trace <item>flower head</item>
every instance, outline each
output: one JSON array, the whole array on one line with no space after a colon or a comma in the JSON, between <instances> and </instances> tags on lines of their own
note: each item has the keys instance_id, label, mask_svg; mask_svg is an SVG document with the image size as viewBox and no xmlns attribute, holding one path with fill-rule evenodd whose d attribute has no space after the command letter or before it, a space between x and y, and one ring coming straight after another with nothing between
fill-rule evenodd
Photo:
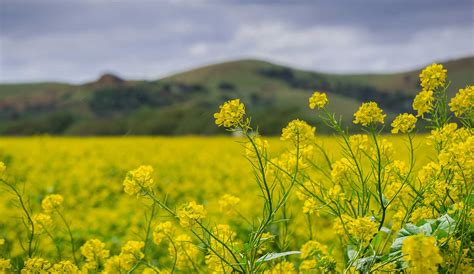
<instances>
[{"instance_id":1,"label":"flower head","mask_svg":"<svg viewBox=\"0 0 474 274\"><path fill-rule=\"evenodd\" d=\"M297 119L290 122L282 131L281 140L292 140L295 144L299 142L304 145L307 145L313 142L315 137L315 128L310 126L309 124L301 120Z\"/></svg>"},{"instance_id":2,"label":"flower head","mask_svg":"<svg viewBox=\"0 0 474 274\"><path fill-rule=\"evenodd\" d=\"M8 273L7 270L8 270L12 267L10 259L8 259L0 258L0 273Z\"/></svg>"},{"instance_id":3,"label":"flower head","mask_svg":"<svg viewBox=\"0 0 474 274\"><path fill-rule=\"evenodd\" d=\"M439 64L432 64L424 69L419 75L422 89L424 91L432 91L435 89L444 85L446 80L446 74L447 70L443 68L443 65Z\"/></svg>"},{"instance_id":4,"label":"flower head","mask_svg":"<svg viewBox=\"0 0 474 274\"><path fill-rule=\"evenodd\" d=\"M48 271L51 267L51 263L44 259L39 257L33 257L28 259L27 259L22 270L20 271L23 273L48 273Z\"/></svg>"},{"instance_id":5,"label":"flower head","mask_svg":"<svg viewBox=\"0 0 474 274\"><path fill-rule=\"evenodd\" d=\"M250 158L257 158L257 152L258 150L258 154L261 158L265 157L267 151L269 147L269 145L268 141L259 137L255 137L254 139L253 137L253 143L249 141L246 145L246 156Z\"/></svg>"},{"instance_id":6,"label":"flower head","mask_svg":"<svg viewBox=\"0 0 474 274\"><path fill-rule=\"evenodd\" d=\"M422 91L418 94L416 96L414 99L412 106L414 110L418 111L417 117L423 117L424 114L430 112L433 106L434 97L433 99L433 91L431 90L425 90L427 91Z\"/></svg>"},{"instance_id":7,"label":"flower head","mask_svg":"<svg viewBox=\"0 0 474 274\"><path fill-rule=\"evenodd\" d=\"M327 95L324 93L322 93L317 91L313 93L313 94L309 99L309 106L312 110L313 109L316 107L318 107L320 109L324 108L327 105L328 101Z\"/></svg>"},{"instance_id":8,"label":"flower head","mask_svg":"<svg viewBox=\"0 0 474 274\"><path fill-rule=\"evenodd\" d=\"M238 127L242 122L245 115L245 108L244 104L240 102L240 99L235 99L226 102L220 106L220 111L214 114L215 122L219 127L222 126L230 128Z\"/></svg>"},{"instance_id":9,"label":"flower head","mask_svg":"<svg viewBox=\"0 0 474 274\"><path fill-rule=\"evenodd\" d=\"M404 260L409 264L409 270L415 273L438 273L438 265L442 263L443 261L438 248L436 245L436 239L431 236L425 236L422 234L417 235L409 236L403 240L402 247L402 253L405 255Z\"/></svg>"},{"instance_id":10,"label":"flower head","mask_svg":"<svg viewBox=\"0 0 474 274\"><path fill-rule=\"evenodd\" d=\"M63 260L53 265L52 270L53 270L52 273L67 273L74 274L79 273L79 269L78 268L75 264L68 260Z\"/></svg>"},{"instance_id":11,"label":"flower head","mask_svg":"<svg viewBox=\"0 0 474 274\"><path fill-rule=\"evenodd\" d=\"M109 257L109 250L105 249L105 243L97 239L90 239L92 240L88 240L85 244L81 246L80 250L82 255L86 258L86 262L90 263L90 266L94 268L96 267L96 263L103 261L108 257Z\"/></svg>"},{"instance_id":12,"label":"flower head","mask_svg":"<svg viewBox=\"0 0 474 274\"><path fill-rule=\"evenodd\" d=\"M32 216L32 219L35 230L34 231L35 234L41 234L45 229L50 227L53 223L51 216L46 214L40 213Z\"/></svg>"},{"instance_id":13,"label":"flower head","mask_svg":"<svg viewBox=\"0 0 474 274\"><path fill-rule=\"evenodd\" d=\"M0 174L4 172L5 172L6 168L6 166L1 160L0 163Z\"/></svg>"},{"instance_id":14,"label":"flower head","mask_svg":"<svg viewBox=\"0 0 474 274\"><path fill-rule=\"evenodd\" d=\"M383 124L384 123L384 119L387 115L383 114L383 110L378 107L377 103L373 102L366 102L368 103L363 103L358 110L354 115L354 124L360 124L364 126L368 126L372 124L379 123Z\"/></svg>"},{"instance_id":15,"label":"flower head","mask_svg":"<svg viewBox=\"0 0 474 274\"><path fill-rule=\"evenodd\" d=\"M415 127L416 121L417 123L417 119L414 115L406 113L405 113L398 115L392 123L391 125L392 127L392 133L396 134L399 132L404 133L408 133L412 131Z\"/></svg>"},{"instance_id":16,"label":"flower head","mask_svg":"<svg viewBox=\"0 0 474 274\"><path fill-rule=\"evenodd\" d=\"M466 88L462 89L459 90L459 91L454 98L452 98L449 104L450 108L450 110L454 113L456 117L459 117L465 114L467 114L472 113L474 106L474 86L467 86Z\"/></svg>"},{"instance_id":17,"label":"flower head","mask_svg":"<svg viewBox=\"0 0 474 274\"><path fill-rule=\"evenodd\" d=\"M207 213L203 205L199 205L194 201L190 201L187 205L183 205L178 211L178 215L180 222L181 226L185 227L189 227L193 225L196 221L200 221L201 219L206 217Z\"/></svg>"},{"instance_id":18,"label":"flower head","mask_svg":"<svg viewBox=\"0 0 474 274\"><path fill-rule=\"evenodd\" d=\"M377 223L373 222L369 217L362 217L355 219L351 219L346 225L348 232L356 239L365 244L368 244L377 232L378 231L378 227Z\"/></svg>"},{"instance_id":19,"label":"flower head","mask_svg":"<svg viewBox=\"0 0 474 274\"><path fill-rule=\"evenodd\" d=\"M156 225L155 228L153 232L153 240L156 244L160 244L164 238L168 237L172 237L175 231L175 229L171 221L165 221L167 222L163 222Z\"/></svg>"},{"instance_id":20,"label":"flower head","mask_svg":"<svg viewBox=\"0 0 474 274\"><path fill-rule=\"evenodd\" d=\"M154 186L153 173L153 167L149 166L141 166L136 169L128 172L125 179L123 183L125 192L130 195L137 195L143 191L151 191Z\"/></svg>"},{"instance_id":21,"label":"flower head","mask_svg":"<svg viewBox=\"0 0 474 274\"><path fill-rule=\"evenodd\" d=\"M221 210L228 214L232 214L235 207L235 206L239 204L240 200L240 198L234 196L229 194L224 194L220 200L219 199L219 204L221 208Z\"/></svg>"},{"instance_id":22,"label":"flower head","mask_svg":"<svg viewBox=\"0 0 474 274\"><path fill-rule=\"evenodd\" d=\"M61 195L57 194L53 194L46 196L42 201L42 207L45 212L49 213L54 211L55 210L60 208L64 200L64 199Z\"/></svg>"}]
</instances>

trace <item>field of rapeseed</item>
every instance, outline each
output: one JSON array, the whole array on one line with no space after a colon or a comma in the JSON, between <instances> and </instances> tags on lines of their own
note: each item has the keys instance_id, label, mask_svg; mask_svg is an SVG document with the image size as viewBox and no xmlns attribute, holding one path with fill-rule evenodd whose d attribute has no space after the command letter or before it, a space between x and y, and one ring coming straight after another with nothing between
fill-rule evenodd
<instances>
[{"instance_id":1,"label":"field of rapeseed","mask_svg":"<svg viewBox=\"0 0 474 274\"><path fill-rule=\"evenodd\" d=\"M336 135L330 137L318 136L317 129L301 120L293 120L283 130L280 138L266 138L258 135L257 127L246 114L245 106L237 99L224 103L215 114L216 124L236 133L236 138L213 137L151 138L56 138L52 137L4 138L0 139L0 273L233 273L341 273L346 272L405 273L473 273L472 187L474 164L473 122L474 88L468 86L451 99L446 98L446 70L434 63L420 73L422 90L412 103L415 114L401 114L393 121L387 121L384 113L375 102L363 103L354 116L353 122L364 130L364 134L350 134L337 116L325 108L331 101L324 92L315 92L309 100L309 107L322 117ZM430 135L415 135L420 119L432 130ZM379 135L383 125L392 127L393 136Z\"/></svg>"}]
</instances>

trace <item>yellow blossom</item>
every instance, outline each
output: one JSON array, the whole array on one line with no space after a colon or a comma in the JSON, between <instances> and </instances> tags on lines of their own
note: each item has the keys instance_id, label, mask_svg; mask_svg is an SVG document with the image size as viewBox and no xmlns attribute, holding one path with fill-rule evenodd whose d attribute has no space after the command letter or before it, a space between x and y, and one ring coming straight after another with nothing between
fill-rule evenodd
<instances>
[{"instance_id":1,"label":"yellow blossom","mask_svg":"<svg viewBox=\"0 0 474 274\"><path fill-rule=\"evenodd\" d=\"M432 110L434 98L433 97L433 91L431 90L425 90L427 91L422 91L415 96L412 106L412 108L418 112L417 117L423 117L424 114L427 113Z\"/></svg>"},{"instance_id":2,"label":"yellow blossom","mask_svg":"<svg viewBox=\"0 0 474 274\"><path fill-rule=\"evenodd\" d=\"M309 105L311 109L315 109L313 108L317 107L320 109L324 108L327 105L328 101L327 95L324 93L316 91L313 94L309 99Z\"/></svg>"},{"instance_id":3,"label":"yellow blossom","mask_svg":"<svg viewBox=\"0 0 474 274\"><path fill-rule=\"evenodd\" d=\"M1 160L0 162L0 173L1 175L4 171L5 173L6 167L6 166Z\"/></svg>"},{"instance_id":4,"label":"yellow blossom","mask_svg":"<svg viewBox=\"0 0 474 274\"><path fill-rule=\"evenodd\" d=\"M292 140L295 144L298 143L305 145L309 145L309 144L314 142L315 134L316 129L308 124L304 121L297 119L290 122L282 131L281 140Z\"/></svg>"},{"instance_id":5,"label":"yellow blossom","mask_svg":"<svg viewBox=\"0 0 474 274\"><path fill-rule=\"evenodd\" d=\"M312 198L307 198L304 203L303 208L303 213L310 215L317 214L318 206L317 200L315 198L311 197Z\"/></svg>"},{"instance_id":6,"label":"yellow blossom","mask_svg":"<svg viewBox=\"0 0 474 274\"><path fill-rule=\"evenodd\" d=\"M45 229L49 228L53 223L51 216L46 214L40 213L32 216L32 220L34 225L34 232L35 234L39 234L45 231Z\"/></svg>"},{"instance_id":7,"label":"yellow blossom","mask_svg":"<svg viewBox=\"0 0 474 274\"><path fill-rule=\"evenodd\" d=\"M331 173L332 180L336 183L340 183L344 180L350 175L352 171L351 167L352 165L350 161L346 158L343 158L333 163Z\"/></svg>"},{"instance_id":8,"label":"yellow blossom","mask_svg":"<svg viewBox=\"0 0 474 274\"><path fill-rule=\"evenodd\" d=\"M245 108L244 104L240 102L240 99L235 99L226 102L220 106L219 112L214 114L215 122L219 127L222 126L229 128L233 128L236 127L241 126L245 113Z\"/></svg>"},{"instance_id":9,"label":"yellow blossom","mask_svg":"<svg viewBox=\"0 0 474 274\"><path fill-rule=\"evenodd\" d=\"M297 272L293 264L287 261L284 261L277 264L269 270L265 271L264 270L264 274L283 274L281 273L290 274L296 274Z\"/></svg>"},{"instance_id":10,"label":"yellow blossom","mask_svg":"<svg viewBox=\"0 0 474 274\"><path fill-rule=\"evenodd\" d=\"M12 266L11 263L10 259L5 259L0 257L0 273L7 273L7 270L11 269Z\"/></svg>"},{"instance_id":11,"label":"yellow blossom","mask_svg":"<svg viewBox=\"0 0 474 274\"><path fill-rule=\"evenodd\" d=\"M467 114L472 113L474 106L474 86L468 86L463 89L460 89L459 91L454 98L452 98L449 104L450 108L450 110L454 113L456 117L459 117L465 114Z\"/></svg>"},{"instance_id":12,"label":"yellow blossom","mask_svg":"<svg viewBox=\"0 0 474 274\"><path fill-rule=\"evenodd\" d=\"M89 240L81 246L80 250L82 255L86 258L86 262L90 263L88 266L93 269L97 268L97 263L100 263L99 264L109 257L109 250L105 249L105 243L104 243L97 239L93 239Z\"/></svg>"},{"instance_id":13,"label":"yellow blossom","mask_svg":"<svg viewBox=\"0 0 474 274\"><path fill-rule=\"evenodd\" d=\"M48 271L51 267L51 263L44 259L39 257L34 257L27 259L23 268L21 271L22 274L37 273L47 273Z\"/></svg>"},{"instance_id":14,"label":"yellow blossom","mask_svg":"<svg viewBox=\"0 0 474 274\"><path fill-rule=\"evenodd\" d=\"M176 264L178 268L182 270L191 269L193 266L193 262L195 262L199 253L198 248L192 243L192 239L187 235L183 234L177 236L174 240L174 245L170 242L168 249L169 253L172 258L176 259Z\"/></svg>"},{"instance_id":15,"label":"yellow blossom","mask_svg":"<svg viewBox=\"0 0 474 274\"><path fill-rule=\"evenodd\" d=\"M354 134L356 135L351 135L349 138L349 143L354 153L362 152L363 151L367 151L369 148L369 139L367 135L359 134Z\"/></svg>"},{"instance_id":16,"label":"yellow blossom","mask_svg":"<svg viewBox=\"0 0 474 274\"><path fill-rule=\"evenodd\" d=\"M48 213L52 212L60 208L64 200L64 199L61 195L57 194L52 194L45 197L42 202L42 207L45 212Z\"/></svg>"},{"instance_id":17,"label":"yellow blossom","mask_svg":"<svg viewBox=\"0 0 474 274\"><path fill-rule=\"evenodd\" d=\"M153 187L154 187L155 183L153 179L153 167L149 166L141 166L136 169L128 172L125 179L123 183L124 187L124 191L129 195L137 195L141 193L141 192L152 191Z\"/></svg>"},{"instance_id":18,"label":"yellow blossom","mask_svg":"<svg viewBox=\"0 0 474 274\"><path fill-rule=\"evenodd\" d=\"M314 240L313 240L306 242L301 248L301 257L302 259L306 259L317 256L320 256L324 254L327 254L328 250L326 246Z\"/></svg>"},{"instance_id":19,"label":"yellow blossom","mask_svg":"<svg viewBox=\"0 0 474 274\"><path fill-rule=\"evenodd\" d=\"M52 273L60 274L64 273L65 274L74 274L79 273L79 269L78 268L75 264L68 260L63 260L53 265L52 270L53 270Z\"/></svg>"},{"instance_id":20,"label":"yellow blossom","mask_svg":"<svg viewBox=\"0 0 474 274\"><path fill-rule=\"evenodd\" d=\"M362 217L355 219L351 219L346 225L348 231L350 235L365 245L367 245L373 237L374 237L378 230L378 224L373 221L368 217Z\"/></svg>"},{"instance_id":21,"label":"yellow blossom","mask_svg":"<svg viewBox=\"0 0 474 274\"><path fill-rule=\"evenodd\" d=\"M431 236L425 236L422 234L417 235L409 236L403 240L402 248L402 252L404 256L404 260L408 263L409 267L408 270L412 273L438 273L438 265L442 263L443 261L438 248L436 245L436 239Z\"/></svg>"},{"instance_id":22,"label":"yellow blossom","mask_svg":"<svg viewBox=\"0 0 474 274\"><path fill-rule=\"evenodd\" d=\"M446 74L447 70L443 68L443 65L435 63L425 68L419 75L422 89L425 91L432 91L437 88L440 87L444 86L446 79Z\"/></svg>"},{"instance_id":23,"label":"yellow blossom","mask_svg":"<svg viewBox=\"0 0 474 274\"><path fill-rule=\"evenodd\" d=\"M175 227L173 226L172 222L168 221L164 222L163 222L156 225L153 232L153 239L156 244L160 244L164 238L168 237L172 237L175 231Z\"/></svg>"},{"instance_id":24,"label":"yellow blossom","mask_svg":"<svg viewBox=\"0 0 474 274\"><path fill-rule=\"evenodd\" d=\"M220 200L219 201L219 205L222 211L228 214L232 215L234 212L235 207L239 204L240 200L240 198L234 196L229 194L224 194Z\"/></svg>"},{"instance_id":25,"label":"yellow blossom","mask_svg":"<svg viewBox=\"0 0 474 274\"><path fill-rule=\"evenodd\" d=\"M387 115L383 114L383 110L378 107L377 103L373 102L368 102L362 104L354 115L354 124L360 124L364 126L367 126L378 123L384 124L384 119Z\"/></svg>"},{"instance_id":26,"label":"yellow blossom","mask_svg":"<svg viewBox=\"0 0 474 274\"><path fill-rule=\"evenodd\" d=\"M396 117L396 118L392 123L391 125L393 128L391 132L395 134L399 132L404 133L408 133L412 131L415 127L416 121L417 123L417 119L414 115L406 113L403 113Z\"/></svg>"},{"instance_id":27,"label":"yellow blossom","mask_svg":"<svg viewBox=\"0 0 474 274\"><path fill-rule=\"evenodd\" d=\"M195 224L197 222L195 221L200 221L201 219L206 217L207 213L203 205L199 205L194 201L190 201L187 205L183 205L178 211L178 215L180 222L181 226L185 227L189 227Z\"/></svg>"},{"instance_id":28,"label":"yellow blossom","mask_svg":"<svg viewBox=\"0 0 474 274\"><path fill-rule=\"evenodd\" d=\"M256 137L252 139L254 143L252 145L252 142L248 142L246 146L246 156L250 158L257 158L257 151L259 156L263 162L263 160L266 155L267 151L268 151L269 145L268 141L259 137Z\"/></svg>"}]
</instances>

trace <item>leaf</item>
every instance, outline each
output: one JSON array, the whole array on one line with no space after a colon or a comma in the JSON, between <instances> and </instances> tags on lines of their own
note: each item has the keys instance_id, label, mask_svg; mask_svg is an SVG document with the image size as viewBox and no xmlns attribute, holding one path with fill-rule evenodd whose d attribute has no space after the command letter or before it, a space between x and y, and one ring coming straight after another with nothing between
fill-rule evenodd
<instances>
[{"instance_id":1,"label":"leaf","mask_svg":"<svg viewBox=\"0 0 474 274\"><path fill-rule=\"evenodd\" d=\"M447 214L445 214L437 219L439 222L439 226L438 224L437 230L441 230L445 232L449 235L453 233L455 229L456 225L456 221L453 219Z\"/></svg>"},{"instance_id":2,"label":"leaf","mask_svg":"<svg viewBox=\"0 0 474 274\"><path fill-rule=\"evenodd\" d=\"M425 236L429 236L431 235L433 231L430 223L425 223L419 227L413 224L409 223L408 222L397 234L397 236L390 248L392 252L400 250L402 246L403 241L406 237L419 234L424 234Z\"/></svg>"},{"instance_id":3,"label":"leaf","mask_svg":"<svg viewBox=\"0 0 474 274\"><path fill-rule=\"evenodd\" d=\"M364 273L368 272L370 271L369 266L374 264L373 263L379 258L381 258L378 256L370 256L372 257L367 257L361 258L356 260L353 265L355 266L356 270L361 271Z\"/></svg>"},{"instance_id":4,"label":"leaf","mask_svg":"<svg viewBox=\"0 0 474 274\"><path fill-rule=\"evenodd\" d=\"M260 262L264 262L276 259L282 257L290 255L298 254L302 253L299 251L286 251L288 252L274 253L268 253L264 255L257 260L258 264Z\"/></svg>"}]
</instances>

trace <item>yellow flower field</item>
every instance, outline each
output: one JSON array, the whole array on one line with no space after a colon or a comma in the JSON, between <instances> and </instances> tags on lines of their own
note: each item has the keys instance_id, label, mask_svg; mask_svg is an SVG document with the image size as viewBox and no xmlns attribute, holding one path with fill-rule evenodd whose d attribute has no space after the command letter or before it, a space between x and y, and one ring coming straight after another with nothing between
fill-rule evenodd
<instances>
[{"instance_id":1,"label":"yellow flower field","mask_svg":"<svg viewBox=\"0 0 474 274\"><path fill-rule=\"evenodd\" d=\"M214 117L217 126L221 126L241 137L178 137L174 138L130 137L64 138L51 137L0 138L0 272L43 273L293 273L396 273L472 273L473 251L472 238L474 157L473 117L474 89L469 85L448 102L445 69L435 63L420 74L422 91L412 103L417 116L405 112L389 122L376 102L364 102L354 116L354 124L360 125L363 134L350 134L336 117L325 108L332 100L318 90L308 100L309 106L335 132L334 136L319 136L316 128L302 120L293 120L283 129L280 138L259 136L240 99L230 100L219 107ZM429 135L416 135L417 120L423 118L432 131ZM391 126L392 135L380 134L382 125Z\"/></svg>"}]
</instances>

